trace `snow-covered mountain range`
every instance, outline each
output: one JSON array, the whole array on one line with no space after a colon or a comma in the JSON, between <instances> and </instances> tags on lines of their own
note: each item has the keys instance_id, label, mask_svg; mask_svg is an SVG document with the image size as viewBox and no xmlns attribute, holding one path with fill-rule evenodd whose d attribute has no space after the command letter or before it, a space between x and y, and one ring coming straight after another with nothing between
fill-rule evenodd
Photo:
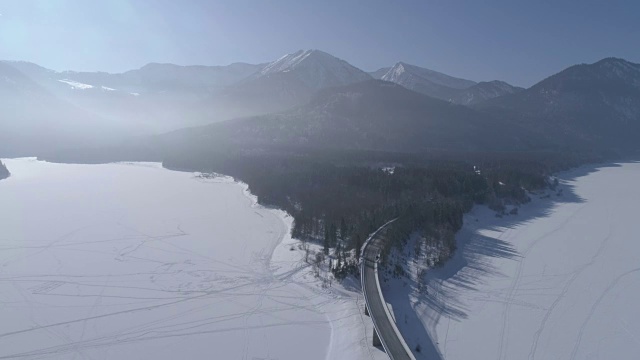
<instances>
[{"instance_id":1,"label":"snow-covered mountain range","mask_svg":"<svg viewBox=\"0 0 640 360\"><path fill-rule=\"evenodd\" d=\"M133 133L158 132L235 118L282 111L305 104L314 94L323 89L348 85L376 78L396 83L409 89L434 97L463 104L472 104L510 92L501 88L491 89L475 89L481 84L400 62L391 67L381 69L371 74L361 70L345 61L320 50L300 50L281 57L269 63L259 64L236 63L225 66L181 66L173 64L150 63L140 68L117 74L101 72L54 71L29 62L2 61L3 65L25 76L14 86L33 86L66 103L113 123L129 125Z\"/></svg>"},{"instance_id":2,"label":"snow-covered mountain range","mask_svg":"<svg viewBox=\"0 0 640 360\"><path fill-rule=\"evenodd\" d=\"M620 59L605 59L595 64L574 66L541 82L526 90L508 84L502 81L474 82L402 62L368 73L335 56L319 50L299 50L265 64L236 63L225 66L186 66L152 63L137 69L118 74L98 72L53 71L32 63L0 61L0 105L5 119L0 122L0 134L4 134L4 143L23 144L24 129L43 128L42 135L60 139L51 143L71 141L68 135L80 128L120 129L120 137L158 133L242 117L282 113L304 106L324 90L365 83L364 87L374 86L371 80L375 78L394 83L414 92L451 103L470 106L500 117L514 116L528 128L542 127L540 118L553 119L566 128L565 133L603 137L617 127L604 127L600 133L581 129L579 119L590 119L592 130L601 126L596 118L614 117L624 124L636 124L640 108L637 91L640 84L640 66ZM357 107L359 103L355 98L348 106ZM580 113L580 109L591 108L591 113ZM400 103L398 98L384 103ZM401 91L387 93L398 97Z\"/></svg>"},{"instance_id":3,"label":"snow-covered mountain range","mask_svg":"<svg viewBox=\"0 0 640 360\"><path fill-rule=\"evenodd\" d=\"M396 83L411 90L439 99L453 102L459 104L468 105L478 103L493 98L519 91L520 88L512 86L502 81L494 81L477 83L469 80L458 78L435 71L402 62L398 62L392 67L379 69L371 75L382 80Z\"/></svg>"},{"instance_id":4,"label":"snow-covered mountain range","mask_svg":"<svg viewBox=\"0 0 640 360\"><path fill-rule=\"evenodd\" d=\"M413 153L436 151L470 152L481 151L576 151L586 150L590 152L605 151L623 154L638 150L637 137L640 132L640 65L612 58L592 64L576 65L546 79L526 90L498 81L475 83L467 88L455 89L451 87L470 84L442 76L429 83L457 91L455 99L442 100L407 89L408 82L403 86L385 81L372 80L346 86L325 89L317 93L307 104L280 113L254 117L192 129L171 137L172 143L205 148L213 146L238 147L246 151L264 151L270 147L278 149L296 148L327 149L334 151L355 150ZM401 82L403 75L391 79ZM422 70L420 74L433 74Z\"/></svg>"}]
</instances>

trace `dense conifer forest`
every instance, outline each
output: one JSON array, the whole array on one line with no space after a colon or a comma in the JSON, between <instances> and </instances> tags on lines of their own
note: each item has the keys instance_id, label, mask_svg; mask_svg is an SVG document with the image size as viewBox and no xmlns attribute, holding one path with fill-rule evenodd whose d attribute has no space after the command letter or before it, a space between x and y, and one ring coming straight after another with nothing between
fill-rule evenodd
<instances>
[{"instance_id":1,"label":"dense conifer forest","mask_svg":"<svg viewBox=\"0 0 640 360\"><path fill-rule=\"evenodd\" d=\"M357 262L361 247L369 234L391 219L398 218L387 232L388 240L381 260L385 262L390 250L395 246L402 246L414 231L429 235L430 243L438 249L437 266L447 260L456 251L455 234L461 227L463 216L475 204L486 204L499 215L505 213L506 209L530 201L527 192L555 185L550 177L552 172L581 163L585 159L574 156L554 154L439 154L433 157L401 154L357 152L345 152L338 156L324 152L276 152L272 151L229 155L209 154L168 155L163 162L165 167L176 169L218 173L228 175L248 184L251 192L256 195L260 204L282 208L294 217L293 237L305 242L313 242L323 246L325 256L331 256L339 264L334 267L334 275L339 278L357 270Z\"/></svg>"}]
</instances>

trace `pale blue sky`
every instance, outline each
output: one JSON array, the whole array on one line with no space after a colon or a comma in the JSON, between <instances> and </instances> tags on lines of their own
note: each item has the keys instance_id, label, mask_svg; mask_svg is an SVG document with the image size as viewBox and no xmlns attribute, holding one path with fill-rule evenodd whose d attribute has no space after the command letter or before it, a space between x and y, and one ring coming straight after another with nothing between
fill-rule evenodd
<instances>
[{"instance_id":1,"label":"pale blue sky","mask_svg":"<svg viewBox=\"0 0 640 360\"><path fill-rule=\"evenodd\" d=\"M609 55L640 63L640 1L547 1L489 0L485 1L425 0L420 1L344 0L305 1L301 0L224 0L0 0L0 59L31 61L56 70L97 70L117 72L139 67L150 62L168 62L180 64L223 65L238 61L256 63L270 61L286 53L311 48L324 50L368 71L403 61L472 80L502 79L517 85L528 86L572 64L596 61Z\"/></svg>"}]
</instances>

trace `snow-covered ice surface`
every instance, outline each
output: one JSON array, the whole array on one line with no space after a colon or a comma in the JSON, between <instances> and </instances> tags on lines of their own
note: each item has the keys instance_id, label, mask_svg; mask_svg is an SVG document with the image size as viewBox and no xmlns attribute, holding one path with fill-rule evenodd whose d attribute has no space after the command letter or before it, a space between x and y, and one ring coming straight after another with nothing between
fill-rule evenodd
<instances>
[{"instance_id":1,"label":"snow-covered ice surface","mask_svg":"<svg viewBox=\"0 0 640 360\"><path fill-rule=\"evenodd\" d=\"M445 266L428 272L428 295L418 294L412 281L394 281L385 290L394 306L401 330L410 341L415 341L414 335L430 336L432 343L422 342L423 353L418 358L428 353L432 359L636 359L640 353L640 226L637 209L640 204L640 163L631 162L597 167L584 167L560 174L562 197L552 193L551 198L541 199L542 195L534 196L533 202L520 208L519 215L497 218L487 208L477 207L465 217L465 225L458 235L459 251Z\"/></svg>"},{"instance_id":2,"label":"snow-covered ice surface","mask_svg":"<svg viewBox=\"0 0 640 360\"><path fill-rule=\"evenodd\" d=\"M288 235L292 220L282 212L258 206L245 187L226 178L204 179L192 173L170 171L152 163L89 165L52 164L31 159L4 159L13 176L0 182L0 358L84 359L291 359L384 358L384 353L370 346L371 322L361 314L362 298L356 287L322 289L303 261L295 241Z\"/></svg>"}]
</instances>

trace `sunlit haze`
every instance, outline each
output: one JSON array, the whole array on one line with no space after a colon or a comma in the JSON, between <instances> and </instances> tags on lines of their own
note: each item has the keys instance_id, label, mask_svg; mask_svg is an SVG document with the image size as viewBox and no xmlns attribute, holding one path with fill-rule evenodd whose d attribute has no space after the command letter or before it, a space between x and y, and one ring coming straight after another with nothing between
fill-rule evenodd
<instances>
[{"instance_id":1,"label":"sunlit haze","mask_svg":"<svg viewBox=\"0 0 640 360\"><path fill-rule=\"evenodd\" d=\"M587 360L636 359L640 353L640 248L637 210L640 197L640 1L387 0L0 0L0 359L79 360L177 359L350 360Z\"/></svg>"},{"instance_id":2,"label":"sunlit haze","mask_svg":"<svg viewBox=\"0 0 640 360\"><path fill-rule=\"evenodd\" d=\"M477 81L499 79L521 86L530 86L544 76L575 63L596 61L607 56L621 57L631 61L640 61L640 47L633 45L633 39L640 39L640 26L637 20L640 4L636 1L548 1L516 2L507 0L473 1L311 1L284 0L278 1L227 0L223 1L121 0L98 1L66 0L55 1L0 0L0 58L29 61L58 70L80 70L120 72L137 68L149 62L166 62L184 65L224 65L235 62L263 63L299 49L319 49L344 59L361 68L370 71L402 61Z\"/></svg>"}]
</instances>

